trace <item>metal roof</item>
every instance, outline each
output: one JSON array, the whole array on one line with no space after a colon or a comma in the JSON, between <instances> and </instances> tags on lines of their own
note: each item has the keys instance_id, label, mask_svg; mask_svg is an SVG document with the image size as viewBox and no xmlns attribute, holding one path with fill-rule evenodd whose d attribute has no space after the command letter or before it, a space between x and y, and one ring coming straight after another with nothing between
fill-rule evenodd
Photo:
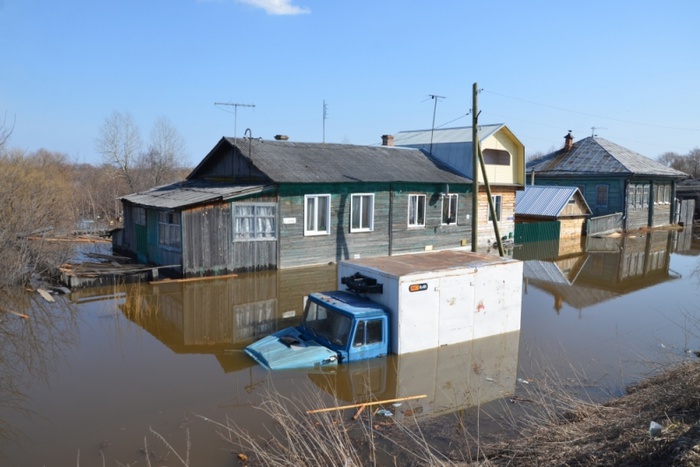
<instances>
[{"instance_id":1,"label":"metal roof","mask_svg":"<svg viewBox=\"0 0 700 467\"><path fill-rule=\"evenodd\" d=\"M527 186L524 190L516 192L516 196L515 215L525 215L549 217L558 217L567 205L571 198L578 197L580 201L584 203L586 208L586 214L590 214L591 210L577 187L547 186Z\"/></svg>"},{"instance_id":2,"label":"metal roof","mask_svg":"<svg viewBox=\"0 0 700 467\"><path fill-rule=\"evenodd\" d=\"M280 183L328 183L351 182L413 182L469 184L471 180L459 174L444 163L418 150L385 146L363 146L346 144L312 143L234 138L223 138L224 143L234 147L273 182ZM206 158L217 157L217 147ZM196 169L188 178L196 177ZM198 167L203 166L204 160Z\"/></svg>"},{"instance_id":3,"label":"metal roof","mask_svg":"<svg viewBox=\"0 0 700 467\"><path fill-rule=\"evenodd\" d=\"M548 175L625 175L646 175L658 177L685 178L687 174L665 166L644 156L597 136L590 136L576 142L570 150L561 149L545 156L527 163L526 172L530 173L534 170L537 174Z\"/></svg>"},{"instance_id":4,"label":"metal roof","mask_svg":"<svg viewBox=\"0 0 700 467\"><path fill-rule=\"evenodd\" d=\"M124 196L120 198L135 204L164 209L174 209L220 200L224 200L272 189L272 186L258 185L238 185L197 180L188 180L183 182L179 182Z\"/></svg>"},{"instance_id":5,"label":"metal roof","mask_svg":"<svg viewBox=\"0 0 700 467\"><path fill-rule=\"evenodd\" d=\"M394 145L400 147L408 147L422 150L433 155L466 176L471 177L473 169L472 165L472 127L457 127L455 128L444 128L422 130L402 131L394 135ZM478 139L482 141L497 132L505 126L503 123L478 126ZM431 139L433 144L431 149Z\"/></svg>"}]
</instances>

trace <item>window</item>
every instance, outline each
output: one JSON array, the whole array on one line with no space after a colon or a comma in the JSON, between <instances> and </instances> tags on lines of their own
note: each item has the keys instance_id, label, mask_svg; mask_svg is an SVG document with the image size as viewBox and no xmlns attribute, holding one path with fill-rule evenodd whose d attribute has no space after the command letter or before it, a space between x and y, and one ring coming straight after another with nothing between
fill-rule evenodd
<instances>
[{"instance_id":1,"label":"window","mask_svg":"<svg viewBox=\"0 0 700 467\"><path fill-rule=\"evenodd\" d=\"M374 319L376 320L363 321L359 321L353 342L353 347L360 347L369 344L381 343L383 340L383 319Z\"/></svg>"},{"instance_id":2,"label":"window","mask_svg":"<svg viewBox=\"0 0 700 467\"><path fill-rule=\"evenodd\" d=\"M351 232L369 231L373 231L373 218L374 196L373 194L353 194L351 197Z\"/></svg>"},{"instance_id":3,"label":"window","mask_svg":"<svg viewBox=\"0 0 700 467\"><path fill-rule=\"evenodd\" d=\"M596 208L608 208L608 185L596 185Z\"/></svg>"},{"instance_id":4,"label":"window","mask_svg":"<svg viewBox=\"0 0 700 467\"><path fill-rule=\"evenodd\" d=\"M493 195L492 200L496 217L496 221L500 222L501 220L502 195ZM488 220L490 221L494 220L493 219L490 208L489 207L489 211Z\"/></svg>"},{"instance_id":5,"label":"window","mask_svg":"<svg viewBox=\"0 0 700 467\"><path fill-rule=\"evenodd\" d=\"M171 211L165 212L161 211L159 214L158 241L159 245L168 248L180 250L181 248L181 236L180 213Z\"/></svg>"},{"instance_id":6,"label":"window","mask_svg":"<svg viewBox=\"0 0 700 467\"><path fill-rule=\"evenodd\" d=\"M256 239L265 240L276 240L276 205L272 203L233 203L233 237L234 241L252 240Z\"/></svg>"},{"instance_id":7,"label":"window","mask_svg":"<svg viewBox=\"0 0 700 467\"><path fill-rule=\"evenodd\" d=\"M456 194L447 194L442 196L442 209L441 224L446 225L455 224L457 219L458 195Z\"/></svg>"},{"instance_id":8,"label":"window","mask_svg":"<svg viewBox=\"0 0 700 467\"><path fill-rule=\"evenodd\" d=\"M655 186L655 198L654 200L655 204L668 204L670 201L670 192L671 186L668 184L661 184Z\"/></svg>"},{"instance_id":9,"label":"window","mask_svg":"<svg viewBox=\"0 0 700 467\"><path fill-rule=\"evenodd\" d=\"M510 154L504 150L484 149L482 152L485 164L494 165L510 165Z\"/></svg>"},{"instance_id":10,"label":"window","mask_svg":"<svg viewBox=\"0 0 700 467\"><path fill-rule=\"evenodd\" d=\"M135 224L145 226L146 224L146 212L145 208L141 207L134 207L132 213L133 211L133 220Z\"/></svg>"},{"instance_id":11,"label":"window","mask_svg":"<svg viewBox=\"0 0 700 467\"><path fill-rule=\"evenodd\" d=\"M408 227L425 227L425 222L426 200L426 195L420 194L409 194L408 211Z\"/></svg>"},{"instance_id":12,"label":"window","mask_svg":"<svg viewBox=\"0 0 700 467\"><path fill-rule=\"evenodd\" d=\"M330 195L305 195L305 209L304 213L305 221L305 235L325 235L330 234Z\"/></svg>"}]
</instances>

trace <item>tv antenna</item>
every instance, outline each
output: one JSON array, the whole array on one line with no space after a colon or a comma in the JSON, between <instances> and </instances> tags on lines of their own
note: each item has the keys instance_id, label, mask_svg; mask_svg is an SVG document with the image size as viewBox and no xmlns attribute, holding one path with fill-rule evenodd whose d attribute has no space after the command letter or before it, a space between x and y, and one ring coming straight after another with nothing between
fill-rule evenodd
<instances>
[{"instance_id":1,"label":"tv antenna","mask_svg":"<svg viewBox=\"0 0 700 467\"><path fill-rule=\"evenodd\" d=\"M431 132L430 148L429 151L431 155L432 153L433 137L435 126L435 120L437 104L439 99L443 99L446 97L437 95L431 94L430 93L429 97L434 100L434 107L432 123Z\"/></svg>"},{"instance_id":2,"label":"tv antenna","mask_svg":"<svg viewBox=\"0 0 700 467\"><path fill-rule=\"evenodd\" d=\"M224 102L215 102L214 105L221 106L233 106L234 108L234 139L236 139L237 125L237 111L238 107L250 107L254 108L256 106L253 104L236 103Z\"/></svg>"},{"instance_id":3,"label":"tv antenna","mask_svg":"<svg viewBox=\"0 0 700 467\"><path fill-rule=\"evenodd\" d=\"M600 129L608 129L604 127L600 127L592 126L591 129L592 130L591 137L596 136L595 134L595 130Z\"/></svg>"},{"instance_id":4,"label":"tv antenna","mask_svg":"<svg viewBox=\"0 0 700 467\"><path fill-rule=\"evenodd\" d=\"M323 101L323 143L325 143L325 125L327 118L327 105L325 99Z\"/></svg>"}]
</instances>

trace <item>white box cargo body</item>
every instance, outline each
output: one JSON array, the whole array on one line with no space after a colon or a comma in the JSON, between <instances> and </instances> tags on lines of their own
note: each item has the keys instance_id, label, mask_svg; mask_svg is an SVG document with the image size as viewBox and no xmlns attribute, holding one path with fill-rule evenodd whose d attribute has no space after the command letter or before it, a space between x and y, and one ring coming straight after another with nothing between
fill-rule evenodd
<instances>
[{"instance_id":1,"label":"white box cargo body","mask_svg":"<svg viewBox=\"0 0 700 467\"><path fill-rule=\"evenodd\" d=\"M387 307L391 313L391 353L403 354L519 330L521 315L523 266L521 261L459 250L442 251L342 261L338 267L338 289L343 290L342 278L358 273L375 280L384 287L382 293L366 294L370 299Z\"/></svg>"}]
</instances>

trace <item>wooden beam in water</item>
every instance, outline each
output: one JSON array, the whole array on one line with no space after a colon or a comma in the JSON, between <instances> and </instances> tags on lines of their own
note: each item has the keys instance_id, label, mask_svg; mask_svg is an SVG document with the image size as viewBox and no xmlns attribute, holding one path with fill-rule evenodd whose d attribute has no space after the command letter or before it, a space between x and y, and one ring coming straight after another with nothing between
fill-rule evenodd
<instances>
[{"instance_id":1,"label":"wooden beam in water","mask_svg":"<svg viewBox=\"0 0 700 467\"><path fill-rule=\"evenodd\" d=\"M305 413L310 414L326 412L351 408L356 408L366 406L370 406L389 403L398 402L423 398L427 397L427 395L423 395L411 396L400 398L369 402L340 406L333 407L320 409L309 410Z\"/></svg>"},{"instance_id":2,"label":"wooden beam in water","mask_svg":"<svg viewBox=\"0 0 700 467\"><path fill-rule=\"evenodd\" d=\"M176 279L165 279L157 281L148 282L152 285L159 285L171 283L179 283L186 282L203 281L221 279L233 278L238 276L238 274L227 274L229 275L208 276L188 278Z\"/></svg>"}]
</instances>

